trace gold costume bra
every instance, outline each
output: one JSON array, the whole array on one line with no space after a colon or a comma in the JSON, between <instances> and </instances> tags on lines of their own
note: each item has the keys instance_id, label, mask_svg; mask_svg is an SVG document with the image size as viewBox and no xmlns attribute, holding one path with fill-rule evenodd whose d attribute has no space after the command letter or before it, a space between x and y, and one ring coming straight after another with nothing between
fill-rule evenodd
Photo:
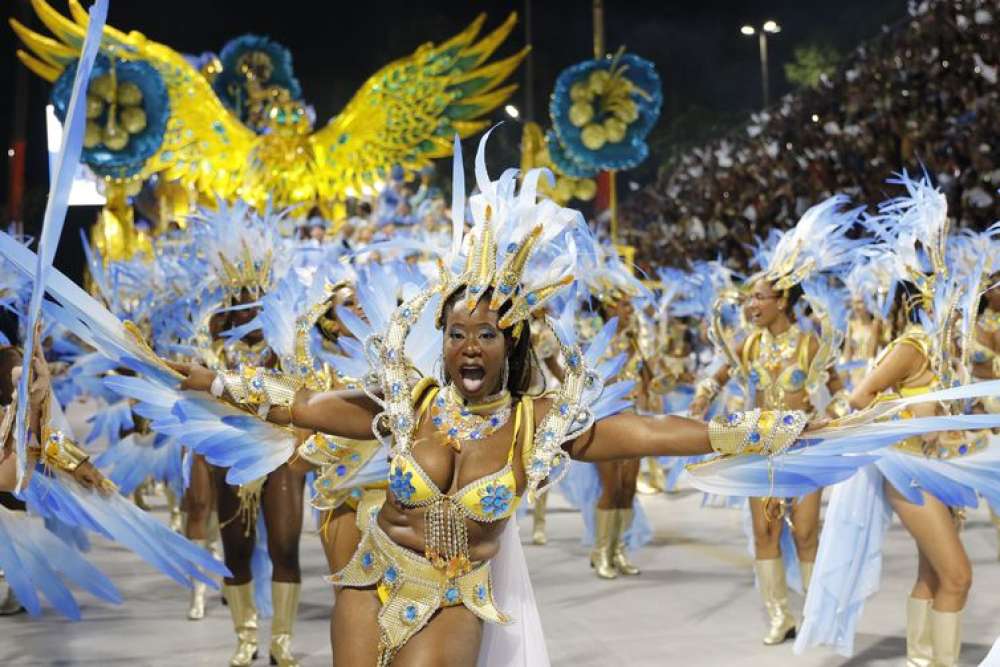
<instances>
[{"instance_id":1,"label":"gold costume bra","mask_svg":"<svg viewBox=\"0 0 1000 667\"><path fill-rule=\"evenodd\" d=\"M933 442L929 442L921 436L911 436L894 445L895 450L908 454L927 458L950 459L964 456L981 451L988 443L988 436L984 433L959 432L955 434L943 433ZM912 327L899 337L892 341L878 357L876 361L876 367L897 345L907 345L921 353L922 362L916 371L899 383L903 385L918 378L930 369L930 340L920 327ZM926 394L939 388L939 379L933 376L930 381L921 385L901 386L897 392L884 392L876 398L876 403ZM916 415L908 408L900 411L894 419L909 419Z\"/></svg>"},{"instance_id":2,"label":"gold costume bra","mask_svg":"<svg viewBox=\"0 0 1000 667\"><path fill-rule=\"evenodd\" d=\"M516 509L520 499L517 493L512 461L526 412L532 412L524 406L532 400L526 396L517 405L514 415L514 434L508 453L506 465L498 471L470 482L452 494L442 492L410 453L398 455L392 460L389 481L389 489L398 502L407 507L427 507L443 501L449 501L453 507L468 518L479 522L488 523L508 518ZM422 400L419 411L421 416L427 413L433 401L444 401L438 387L433 387Z\"/></svg>"},{"instance_id":3,"label":"gold costume bra","mask_svg":"<svg viewBox=\"0 0 1000 667\"><path fill-rule=\"evenodd\" d=\"M742 349L742 365L747 371L748 380L763 397L762 407L769 409L779 409L785 406L786 395L804 391L809 375L809 337L796 325L792 325L788 330L776 336L766 329L757 329L748 338Z\"/></svg>"}]
</instances>

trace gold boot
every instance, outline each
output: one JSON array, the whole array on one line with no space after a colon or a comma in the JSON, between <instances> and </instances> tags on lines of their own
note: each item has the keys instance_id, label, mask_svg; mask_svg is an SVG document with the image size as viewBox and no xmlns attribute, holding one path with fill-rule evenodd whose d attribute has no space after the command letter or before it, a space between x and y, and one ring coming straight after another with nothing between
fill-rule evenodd
<instances>
[{"instance_id":1,"label":"gold boot","mask_svg":"<svg viewBox=\"0 0 1000 667\"><path fill-rule=\"evenodd\" d=\"M800 569L803 591L803 595L807 595L813 572L814 566L814 562L806 561L800 561Z\"/></svg>"},{"instance_id":2,"label":"gold boot","mask_svg":"<svg viewBox=\"0 0 1000 667\"><path fill-rule=\"evenodd\" d=\"M616 519L616 510L609 510L595 509L595 531L594 544L590 558L590 562L598 577L604 579L614 579L619 575L612 564L611 552L612 548L612 533Z\"/></svg>"},{"instance_id":3,"label":"gold boot","mask_svg":"<svg viewBox=\"0 0 1000 667\"><path fill-rule=\"evenodd\" d=\"M780 557L775 559L761 560L756 560L754 564L762 597L770 622L768 631L763 640L764 645L775 645L780 644L789 639L795 638L796 630L795 620L788 609L787 587L783 562Z\"/></svg>"},{"instance_id":4,"label":"gold boot","mask_svg":"<svg viewBox=\"0 0 1000 667\"><path fill-rule=\"evenodd\" d=\"M187 614L188 620L200 620L204 618L205 610L206 584L198 580L194 580L191 592L189 608Z\"/></svg>"},{"instance_id":5,"label":"gold boot","mask_svg":"<svg viewBox=\"0 0 1000 667\"><path fill-rule=\"evenodd\" d=\"M206 584L198 580L192 580L193 585L191 591L189 607L187 614L188 620L200 620L204 618L205 612L205 604L207 587ZM191 540L196 544L207 550L209 545L207 540Z\"/></svg>"},{"instance_id":6,"label":"gold boot","mask_svg":"<svg viewBox=\"0 0 1000 667\"><path fill-rule=\"evenodd\" d=\"M298 609L301 585L297 583L272 582L272 594L274 613L272 623L270 647L270 664L282 667L299 667L299 663L294 657L291 650L291 643L294 625Z\"/></svg>"},{"instance_id":7,"label":"gold boot","mask_svg":"<svg viewBox=\"0 0 1000 667\"><path fill-rule=\"evenodd\" d=\"M929 612L929 621L931 632L931 640L933 648L933 667L956 667L959 663L959 657L961 646L961 612L940 612L931 608Z\"/></svg>"},{"instance_id":8,"label":"gold boot","mask_svg":"<svg viewBox=\"0 0 1000 667\"><path fill-rule=\"evenodd\" d=\"M667 481L666 475L660 462L656 457L647 457L646 462L649 467L649 478L651 486L658 492L662 493L666 493Z\"/></svg>"},{"instance_id":9,"label":"gold boot","mask_svg":"<svg viewBox=\"0 0 1000 667\"><path fill-rule=\"evenodd\" d=\"M931 600L909 597L907 601L906 614L906 667L932 667L933 661L933 649L931 641L931 631L929 619Z\"/></svg>"},{"instance_id":10,"label":"gold boot","mask_svg":"<svg viewBox=\"0 0 1000 667\"><path fill-rule=\"evenodd\" d=\"M546 528L546 511L548 494L544 493L536 498L533 510L533 533L532 540L535 545L544 545L547 543Z\"/></svg>"},{"instance_id":11,"label":"gold boot","mask_svg":"<svg viewBox=\"0 0 1000 667\"><path fill-rule=\"evenodd\" d=\"M620 574L628 576L640 575L641 570L629 561L627 555L625 547L625 535L632 525L635 510L629 509L617 509L616 514L615 528L613 533L612 564Z\"/></svg>"},{"instance_id":12,"label":"gold boot","mask_svg":"<svg viewBox=\"0 0 1000 667\"><path fill-rule=\"evenodd\" d=\"M238 643L229 663L230 667L249 667L257 657L258 653L257 622L257 613L254 603L252 582L240 585L224 585L223 590L233 622L234 629L237 636Z\"/></svg>"}]
</instances>

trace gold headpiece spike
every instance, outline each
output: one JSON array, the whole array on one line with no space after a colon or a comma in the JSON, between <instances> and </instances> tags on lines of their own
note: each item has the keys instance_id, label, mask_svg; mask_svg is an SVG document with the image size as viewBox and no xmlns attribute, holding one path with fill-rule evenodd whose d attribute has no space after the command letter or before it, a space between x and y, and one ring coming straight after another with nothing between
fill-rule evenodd
<instances>
[{"instance_id":1,"label":"gold headpiece spike","mask_svg":"<svg viewBox=\"0 0 1000 667\"><path fill-rule=\"evenodd\" d=\"M529 318L533 311L540 309L554 295L570 284L575 280L574 276L568 275L555 282L514 298L513 305L500 319L499 326L503 329Z\"/></svg>"},{"instance_id":2,"label":"gold headpiece spike","mask_svg":"<svg viewBox=\"0 0 1000 667\"><path fill-rule=\"evenodd\" d=\"M470 272L463 281L466 285L466 307L470 312L474 310L480 300L490 286L495 273L496 261L496 249L491 228L487 220L479 237L475 239L476 243L473 253L473 264Z\"/></svg>"},{"instance_id":3,"label":"gold headpiece spike","mask_svg":"<svg viewBox=\"0 0 1000 667\"><path fill-rule=\"evenodd\" d=\"M516 286L521 282L524 269L535 244L540 237L543 230L543 225L536 225L520 245L512 243L507 247L507 256L496 280L490 306L490 310L497 310L512 297Z\"/></svg>"}]
</instances>

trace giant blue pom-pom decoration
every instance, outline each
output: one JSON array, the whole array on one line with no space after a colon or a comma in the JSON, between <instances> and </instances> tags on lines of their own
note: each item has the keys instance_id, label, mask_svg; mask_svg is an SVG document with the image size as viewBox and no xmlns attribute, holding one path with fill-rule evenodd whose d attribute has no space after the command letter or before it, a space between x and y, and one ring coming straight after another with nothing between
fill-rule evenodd
<instances>
[{"instance_id":1,"label":"giant blue pom-pom decoration","mask_svg":"<svg viewBox=\"0 0 1000 667\"><path fill-rule=\"evenodd\" d=\"M645 139L657 120L662 106L662 90L660 80L653 63L634 55L620 52L612 58L586 61L565 69L558 78L550 101L550 113L554 131L547 139L550 154L560 170L569 175L578 174L583 177L605 170L625 170L639 165L649 154Z\"/></svg>"},{"instance_id":2,"label":"giant blue pom-pom decoration","mask_svg":"<svg viewBox=\"0 0 1000 667\"><path fill-rule=\"evenodd\" d=\"M147 160L158 151L163 142L170 111L170 104L166 85L158 72L146 62L117 59L113 60L100 53L95 62L87 89L87 122L81 159L98 175L118 179L129 178L139 173ZM64 121L71 94L77 63L68 65L52 87L51 100L58 118Z\"/></svg>"}]
</instances>

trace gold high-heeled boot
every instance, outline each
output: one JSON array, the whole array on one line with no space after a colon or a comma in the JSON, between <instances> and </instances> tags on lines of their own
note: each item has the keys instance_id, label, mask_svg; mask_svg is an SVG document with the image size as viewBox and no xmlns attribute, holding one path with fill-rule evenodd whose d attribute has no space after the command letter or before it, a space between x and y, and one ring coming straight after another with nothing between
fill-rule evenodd
<instances>
[{"instance_id":1,"label":"gold high-heeled boot","mask_svg":"<svg viewBox=\"0 0 1000 667\"><path fill-rule=\"evenodd\" d=\"M754 564L763 601L770 621L768 631L763 640L764 645L775 645L780 644L789 639L795 638L796 632L796 623L788 608L787 584L782 558L757 560Z\"/></svg>"},{"instance_id":2,"label":"gold high-heeled boot","mask_svg":"<svg viewBox=\"0 0 1000 667\"><path fill-rule=\"evenodd\" d=\"M617 509L613 535L612 564L621 575L633 576L641 574L641 570L629 561L625 546L625 535L632 525L635 510L629 509Z\"/></svg>"},{"instance_id":3,"label":"gold high-heeled boot","mask_svg":"<svg viewBox=\"0 0 1000 667\"><path fill-rule=\"evenodd\" d=\"M806 561L800 561L800 570L803 589L803 594L806 595L810 585L814 567L814 562Z\"/></svg>"},{"instance_id":4,"label":"gold high-heeled boot","mask_svg":"<svg viewBox=\"0 0 1000 667\"><path fill-rule=\"evenodd\" d=\"M249 667L257 657L258 653L257 620L257 611L254 604L253 591L253 582L240 585L223 585L223 591L232 619L234 628L238 641L236 649L229 661L230 667Z\"/></svg>"},{"instance_id":5,"label":"gold high-heeled boot","mask_svg":"<svg viewBox=\"0 0 1000 667\"><path fill-rule=\"evenodd\" d=\"M548 493L546 492L536 498L533 510L533 533L532 540L535 545L544 545L547 543L546 526L546 512Z\"/></svg>"},{"instance_id":6,"label":"gold high-heeled boot","mask_svg":"<svg viewBox=\"0 0 1000 667\"><path fill-rule=\"evenodd\" d=\"M929 612L929 620L931 631L931 640L933 648L933 667L956 667L959 663L959 657L961 646L961 612L940 612L931 608Z\"/></svg>"},{"instance_id":7,"label":"gold high-heeled boot","mask_svg":"<svg viewBox=\"0 0 1000 667\"><path fill-rule=\"evenodd\" d=\"M193 579L188 612L187 615L188 620L200 620L204 618L205 612L205 604L207 588L206 584L197 579ZM191 540L196 544L207 550L209 545L207 540Z\"/></svg>"},{"instance_id":8,"label":"gold high-heeled boot","mask_svg":"<svg viewBox=\"0 0 1000 667\"><path fill-rule=\"evenodd\" d=\"M193 580L193 587L191 591L189 607L187 614L188 621L202 620L205 615L205 601L207 588L206 584L198 580Z\"/></svg>"},{"instance_id":9,"label":"gold high-heeled boot","mask_svg":"<svg viewBox=\"0 0 1000 667\"><path fill-rule=\"evenodd\" d=\"M274 611L272 622L270 649L270 664L282 667L299 667L299 663L292 654L291 645L293 630L299 603L301 584L295 583L272 582L272 596Z\"/></svg>"},{"instance_id":10,"label":"gold high-heeled boot","mask_svg":"<svg viewBox=\"0 0 1000 667\"><path fill-rule=\"evenodd\" d=\"M931 600L908 597L906 611L906 667L933 667L933 647L931 641L931 629L929 619Z\"/></svg>"},{"instance_id":11,"label":"gold high-heeled boot","mask_svg":"<svg viewBox=\"0 0 1000 667\"><path fill-rule=\"evenodd\" d=\"M595 531L594 544L590 558L590 562L598 577L604 579L615 579L618 575L617 570L613 567L611 555L612 546L612 533L616 519L616 510L609 510L595 509Z\"/></svg>"},{"instance_id":12,"label":"gold high-heeled boot","mask_svg":"<svg viewBox=\"0 0 1000 667\"><path fill-rule=\"evenodd\" d=\"M648 466L650 484L656 491L662 493L666 492L667 480L666 475L660 462L656 457L646 457L646 463Z\"/></svg>"}]
</instances>

